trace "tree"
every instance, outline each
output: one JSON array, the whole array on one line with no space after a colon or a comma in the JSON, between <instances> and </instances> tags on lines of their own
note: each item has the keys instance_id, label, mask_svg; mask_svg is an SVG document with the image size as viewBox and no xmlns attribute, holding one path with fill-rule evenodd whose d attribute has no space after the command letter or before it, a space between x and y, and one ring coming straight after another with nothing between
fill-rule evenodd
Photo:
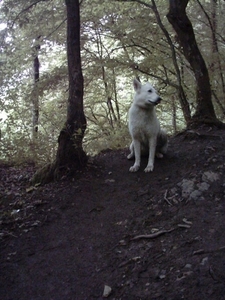
<instances>
[{"instance_id":1,"label":"tree","mask_svg":"<svg viewBox=\"0 0 225 300\"><path fill-rule=\"evenodd\" d=\"M174 68L176 73L177 81L177 85L178 95L181 106L185 120L188 124L191 118L191 114L189 105L184 91L183 86L180 69L179 68L176 56L176 51L170 36L167 30L163 24L160 18L160 17L156 4L154 0L152 0L152 10L154 11L156 18L158 24L164 34L166 38L171 51L172 60L174 65ZM173 96L173 101L171 102L174 102L174 98ZM174 104L173 107L174 109Z\"/></svg>"},{"instance_id":2,"label":"tree","mask_svg":"<svg viewBox=\"0 0 225 300\"><path fill-rule=\"evenodd\" d=\"M207 21L209 25L211 37L211 60L209 68L211 72L213 80L211 81L214 83L221 86L221 97L217 96L214 90L212 90L212 92L216 102L220 108L224 115L225 110L224 106L219 98L224 98L225 92L225 84L223 68L221 59L220 58L219 44L217 35L218 21L217 12L221 10L218 7L218 1L216 0L211 0L210 3L211 12L209 14L199 0L197 0L202 12L203 12Z\"/></svg>"},{"instance_id":3,"label":"tree","mask_svg":"<svg viewBox=\"0 0 225 300\"><path fill-rule=\"evenodd\" d=\"M39 76L40 63L39 60L38 53L40 49L40 45L38 41L40 38L39 36L37 39L37 45L35 45L34 50L33 70L34 74L34 85L32 97L32 113L33 111L32 120L32 137L31 135L32 142L35 142L38 136L38 132L39 112L39 94L38 90Z\"/></svg>"},{"instance_id":4,"label":"tree","mask_svg":"<svg viewBox=\"0 0 225 300\"><path fill-rule=\"evenodd\" d=\"M56 158L53 164L46 166L36 173L32 181L37 182L45 183L58 178L65 173L74 174L77 170L86 165L87 159L86 153L83 151L82 142L86 128L86 120L83 108L83 77L81 64L80 47L80 19L79 0L65 0L67 15L67 55L69 79L69 94L67 108L67 119L65 124L60 133L58 140L58 148Z\"/></svg>"},{"instance_id":5,"label":"tree","mask_svg":"<svg viewBox=\"0 0 225 300\"><path fill-rule=\"evenodd\" d=\"M197 45L192 25L189 19L186 14L186 8L189 0L170 0L169 12L167 15L168 20L172 25L177 34L177 37L185 57L190 64L194 73L196 81L197 89L197 98L196 100L197 104L196 111L192 118L191 122L192 124L211 123L221 125L216 116L212 102L211 94L211 90L209 76L207 68L205 62Z\"/></svg>"}]
</instances>

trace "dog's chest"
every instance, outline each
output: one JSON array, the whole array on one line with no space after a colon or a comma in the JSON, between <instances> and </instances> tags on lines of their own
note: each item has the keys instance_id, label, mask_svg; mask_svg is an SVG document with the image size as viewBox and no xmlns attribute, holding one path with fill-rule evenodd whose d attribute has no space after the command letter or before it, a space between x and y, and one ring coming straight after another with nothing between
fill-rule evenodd
<instances>
[{"instance_id":1,"label":"dog's chest","mask_svg":"<svg viewBox=\"0 0 225 300\"><path fill-rule=\"evenodd\" d=\"M154 109L150 110L139 109L138 107L132 106L131 107L129 113L129 128L130 132L134 137L134 135L138 135L141 139L144 139L152 135L157 135L159 131L159 122L156 116L155 111Z\"/></svg>"}]
</instances>

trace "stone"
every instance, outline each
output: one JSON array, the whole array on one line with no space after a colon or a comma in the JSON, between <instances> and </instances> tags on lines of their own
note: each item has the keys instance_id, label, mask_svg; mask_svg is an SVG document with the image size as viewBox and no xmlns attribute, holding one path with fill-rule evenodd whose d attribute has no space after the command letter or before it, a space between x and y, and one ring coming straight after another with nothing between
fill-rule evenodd
<instances>
[{"instance_id":1,"label":"stone","mask_svg":"<svg viewBox=\"0 0 225 300\"><path fill-rule=\"evenodd\" d=\"M106 298L111 294L112 291L112 288L110 286L106 285L104 286L103 297Z\"/></svg>"},{"instance_id":2,"label":"stone","mask_svg":"<svg viewBox=\"0 0 225 300\"><path fill-rule=\"evenodd\" d=\"M218 180L219 180L220 175L219 174L212 171L207 171L205 172L204 172L202 176L202 180L208 182L214 182Z\"/></svg>"}]
</instances>

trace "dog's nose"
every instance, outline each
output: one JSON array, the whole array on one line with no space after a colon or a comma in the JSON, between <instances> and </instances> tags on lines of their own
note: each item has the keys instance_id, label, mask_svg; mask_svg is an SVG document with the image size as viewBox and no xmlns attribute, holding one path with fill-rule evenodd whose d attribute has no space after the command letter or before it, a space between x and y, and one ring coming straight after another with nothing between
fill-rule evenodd
<instances>
[{"instance_id":1,"label":"dog's nose","mask_svg":"<svg viewBox=\"0 0 225 300\"><path fill-rule=\"evenodd\" d=\"M157 104L159 104L161 102L161 98L159 96L155 102Z\"/></svg>"}]
</instances>

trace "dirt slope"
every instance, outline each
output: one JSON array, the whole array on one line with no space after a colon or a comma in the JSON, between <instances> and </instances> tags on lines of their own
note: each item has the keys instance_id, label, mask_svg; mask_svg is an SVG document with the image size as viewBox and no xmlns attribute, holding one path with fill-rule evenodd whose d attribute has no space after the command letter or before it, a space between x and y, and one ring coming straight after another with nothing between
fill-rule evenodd
<instances>
[{"instance_id":1,"label":"dirt slope","mask_svg":"<svg viewBox=\"0 0 225 300\"><path fill-rule=\"evenodd\" d=\"M129 150L107 151L90 160L87 169L73 180L65 180L25 191L28 186L27 180L33 171L31 167L20 169L4 166L0 167L1 238L0 296L2 300L45 300L72 299L79 300L103 299L104 286L110 286L108 299L120 300L157 299L161 300L200 299L225 300L225 213L224 150L225 132L213 129L203 129L196 131L189 131L171 138L167 156L156 160L154 172L147 174L143 172L147 160L143 159L140 171L136 173L128 173L129 168L133 162L126 159Z\"/></svg>"}]
</instances>

